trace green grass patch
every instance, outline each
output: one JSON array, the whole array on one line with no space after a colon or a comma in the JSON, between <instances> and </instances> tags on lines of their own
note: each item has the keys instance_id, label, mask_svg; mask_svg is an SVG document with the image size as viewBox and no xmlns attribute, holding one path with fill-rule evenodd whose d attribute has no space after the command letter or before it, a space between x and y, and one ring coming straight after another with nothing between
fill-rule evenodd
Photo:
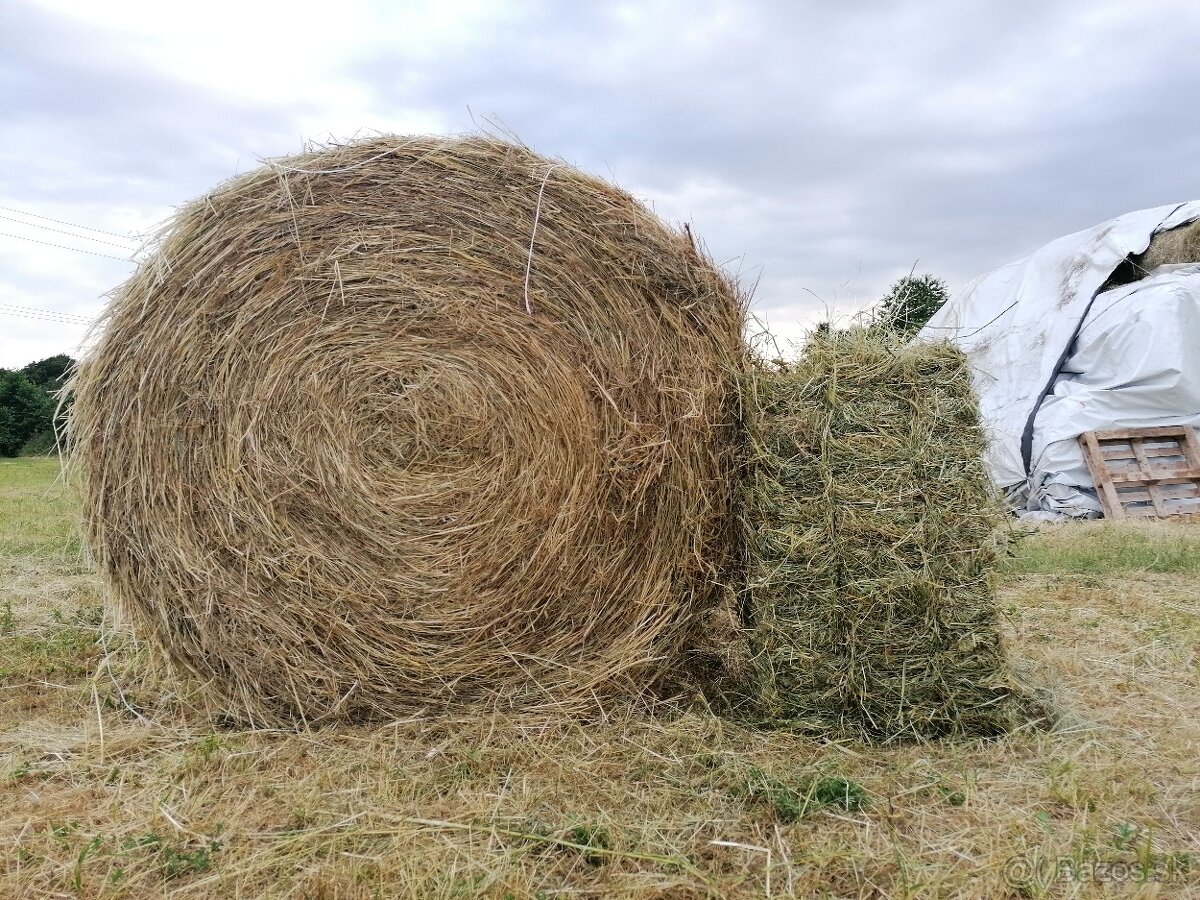
<instances>
[{"instance_id":1,"label":"green grass patch","mask_svg":"<svg viewBox=\"0 0 1200 900\"><path fill-rule=\"evenodd\" d=\"M32 458L0 459L0 560L13 557L62 558L79 555L80 547L77 524L78 504L76 493L60 481L60 466L57 458Z\"/></svg>"},{"instance_id":2,"label":"green grass patch","mask_svg":"<svg viewBox=\"0 0 1200 900\"><path fill-rule=\"evenodd\" d=\"M1013 555L1004 566L1008 574L1044 574L1105 575L1123 573L1200 573L1200 525L1190 522L1102 522L1067 523L1041 529L1018 542Z\"/></svg>"},{"instance_id":3,"label":"green grass patch","mask_svg":"<svg viewBox=\"0 0 1200 900\"><path fill-rule=\"evenodd\" d=\"M781 822L795 822L825 807L833 807L850 812L862 810L869 803L865 790L856 782L837 776L823 776L801 780L784 780L771 775L753 766L742 780L733 785L732 794L747 797L770 809Z\"/></svg>"},{"instance_id":4,"label":"green grass patch","mask_svg":"<svg viewBox=\"0 0 1200 900\"><path fill-rule=\"evenodd\" d=\"M76 610L68 617L63 617L55 610L51 617L52 621L32 633L15 633L12 626L0 633L0 685L9 680L41 679L56 676L79 677L91 672L100 656L99 635L104 610L98 606L85 606Z\"/></svg>"}]
</instances>

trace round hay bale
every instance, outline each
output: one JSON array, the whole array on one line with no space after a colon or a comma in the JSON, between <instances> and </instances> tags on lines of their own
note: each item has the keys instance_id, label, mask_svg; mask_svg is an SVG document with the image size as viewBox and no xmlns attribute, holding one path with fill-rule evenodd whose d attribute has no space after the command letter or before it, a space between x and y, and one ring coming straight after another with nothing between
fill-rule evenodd
<instances>
[{"instance_id":1,"label":"round hay bale","mask_svg":"<svg viewBox=\"0 0 1200 900\"><path fill-rule=\"evenodd\" d=\"M671 230L626 193L589 175L497 139L384 138L318 150L267 164L181 209L149 259L112 297L98 341L77 372L69 430L84 503L84 531L113 596L139 633L170 660L202 679L226 710L266 723L393 717L473 703L571 712L653 681L686 636L696 612L715 603L728 550L739 431L735 383L743 364L744 299L686 236Z\"/></svg>"}]
</instances>

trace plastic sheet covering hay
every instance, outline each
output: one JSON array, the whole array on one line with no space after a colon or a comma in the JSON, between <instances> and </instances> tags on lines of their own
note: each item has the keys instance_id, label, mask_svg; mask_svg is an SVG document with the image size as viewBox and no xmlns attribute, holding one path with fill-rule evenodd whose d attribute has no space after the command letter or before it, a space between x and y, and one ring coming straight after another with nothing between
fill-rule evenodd
<instances>
[{"instance_id":1,"label":"plastic sheet covering hay","mask_svg":"<svg viewBox=\"0 0 1200 900\"><path fill-rule=\"evenodd\" d=\"M181 209L153 254L111 299L100 339L77 373L70 431L83 498L86 537L115 598L144 637L171 661L201 678L223 708L256 722L358 720L475 704L511 709L572 711L652 682L684 638L695 612L711 604L728 546L738 432L734 388L742 362L743 299L686 236L669 229L625 193L593 177L500 140L384 137L271 162Z\"/></svg>"},{"instance_id":2,"label":"plastic sheet covering hay","mask_svg":"<svg viewBox=\"0 0 1200 900\"><path fill-rule=\"evenodd\" d=\"M1013 724L1017 708L997 626L997 608L990 576L998 558L997 530L1001 513L980 460L984 444L964 355L946 345L900 346L865 329L812 335L798 364L758 373L753 379L749 405L757 438L746 496L749 581L743 610L751 626L754 678L764 716L772 722L826 735L880 741L927 737L1000 734Z\"/></svg>"}]
</instances>

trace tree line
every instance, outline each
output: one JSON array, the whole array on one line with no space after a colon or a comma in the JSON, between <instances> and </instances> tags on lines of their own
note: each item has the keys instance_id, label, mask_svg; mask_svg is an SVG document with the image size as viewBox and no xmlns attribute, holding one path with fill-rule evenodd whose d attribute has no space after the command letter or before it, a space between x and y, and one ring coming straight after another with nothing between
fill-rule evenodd
<instances>
[{"instance_id":1,"label":"tree line","mask_svg":"<svg viewBox=\"0 0 1200 900\"><path fill-rule=\"evenodd\" d=\"M0 457L12 457L24 454L45 453L55 446L55 419L58 402L57 392L61 389L74 360L66 354L59 354L30 364L18 370L0 369Z\"/></svg>"}]
</instances>

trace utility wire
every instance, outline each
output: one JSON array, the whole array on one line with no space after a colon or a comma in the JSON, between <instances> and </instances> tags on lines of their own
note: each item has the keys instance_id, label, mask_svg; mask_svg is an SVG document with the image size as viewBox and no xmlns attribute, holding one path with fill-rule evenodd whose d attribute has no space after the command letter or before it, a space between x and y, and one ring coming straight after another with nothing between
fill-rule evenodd
<instances>
[{"instance_id":1,"label":"utility wire","mask_svg":"<svg viewBox=\"0 0 1200 900\"><path fill-rule=\"evenodd\" d=\"M17 223L29 227L39 228L48 231L73 237L79 239L83 239L110 246L130 250L130 252L135 252L136 248L121 244L116 243L87 235L77 234L73 232L48 226L30 222L26 222L16 218L2 215L0 215L0 220Z\"/></svg>"},{"instance_id":2,"label":"utility wire","mask_svg":"<svg viewBox=\"0 0 1200 900\"><path fill-rule=\"evenodd\" d=\"M0 308L18 311L25 313L33 313L41 315L65 317L78 319L91 322L93 317L56 310L24 306L16 304L0 303Z\"/></svg>"},{"instance_id":3,"label":"utility wire","mask_svg":"<svg viewBox=\"0 0 1200 900\"><path fill-rule=\"evenodd\" d=\"M57 248L69 250L79 253L126 262L132 262L131 257L117 257L112 255L85 250L70 246L43 241L11 233L0 232L0 236L16 238L34 243Z\"/></svg>"},{"instance_id":4,"label":"utility wire","mask_svg":"<svg viewBox=\"0 0 1200 900\"><path fill-rule=\"evenodd\" d=\"M0 316L10 316L19 317L66 326L77 327L85 327L91 324L88 321L45 316L41 316L36 314L0 309Z\"/></svg>"},{"instance_id":5,"label":"utility wire","mask_svg":"<svg viewBox=\"0 0 1200 900\"><path fill-rule=\"evenodd\" d=\"M18 214L80 229L110 236L122 238L128 240L129 236L126 234L122 234L75 224L70 222L28 212L22 210L0 205L0 209Z\"/></svg>"}]
</instances>

